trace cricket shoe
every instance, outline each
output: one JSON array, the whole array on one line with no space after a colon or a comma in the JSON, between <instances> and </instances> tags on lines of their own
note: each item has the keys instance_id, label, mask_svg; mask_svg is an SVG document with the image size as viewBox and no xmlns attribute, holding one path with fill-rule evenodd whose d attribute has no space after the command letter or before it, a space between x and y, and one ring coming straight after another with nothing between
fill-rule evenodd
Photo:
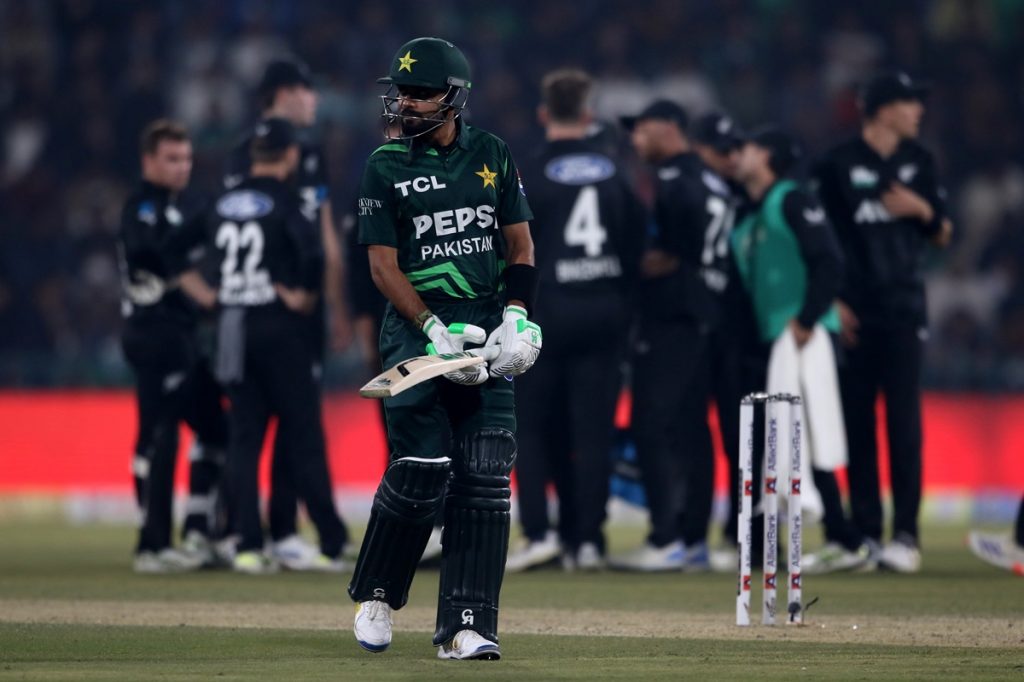
<instances>
[{"instance_id":1,"label":"cricket shoe","mask_svg":"<svg viewBox=\"0 0 1024 682\"><path fill-rule=\"evenodd\" d=\"M681 571L690 573L707 572L711 570L711 566L709 552L706 542L699 542L689 545L684 545L684 551L682 560Z\"/></svg>"},{"instance_id":2,"label":"cricket shoe","mask_svg":"<svg viewBox=\"0 0 1024 682\"><path fill-rule=\"evenodd\" d=\"M817 551L809 554L803 558L802 573L812 575L820 575L834 572L859 569L870 560L870 550L867 544L863 543L854 551L847 550L842 544L835 542L829 542Z\"/></svg>"},{"instance_id":3,"label":"cricket shoe","mask_svg":"<svg viewBox=\"0 0 1024 682\"><path fill-rule=\"evenodd\" d=\"M487 639L475 631L466 629L460 631L450 640L439 647L438 652L438 658L444 660L498 660L501 656L498 644Z\"/></svg>"},{"instance_id":4,"label":"cricket shoe","mask_svg":"<svg viewBox=\"0 0 1024 682\"><path fill-rule=\"evenodd\" d=\"M682 569L685 552L684 546L681 540L677 540L659 548L647 542L640 547L629 552L609 558L608 567L619 570L647 572L668 571L678 571Z\"/></svg>"},{"instance_id":5,"label":"cricket shoe","mask_svg":"<svg viewBox=\"0 0 1024 682\"><path fill-rule=\"evenodd\" d=\"M735 573L738 565L738 553L735 544L724 543L709 551L709 564L712 571L716 573Z\"/></svg>"},{"instance_id":6,"label":"cricket shoe","mask_svg":"<svg viewBox=\"0 0 1024 682\"><path fill-rule=\"evenodd\" d=\"M514 573L545 565L558 560L562 552L561 546L556 532L548 531L542 540L534 541L528 541L514 552L510 553L506 561L506 572Z\"/></svg>"},{"instance_id":7,"label":"cricket shoe","mask_svg":"<svg viewBox=\"0 0 1024 682\"><path fill-rule=\"evenodd\" d=\"M580 545L575 555L575 569L582 571L590 571L590 572L603 570L606 566L605 559L598 547L596 543L586 542Z\"/></svg>"},{"instance_id":8,"label":"cricket shoe","mask_svg":"<svg viewBox=\"0 0 1024 682\"><path fill-rule=\"evenodd\" d=\"M392 609L386 602L375 600L360 602L356 608L353 630L358 644L364 649L373 653L379 653L388 648L392 640Z\"/></svg>"},{"instance_id":9,"label":"cricket shoe","mask_svg":"<svg viewBox=\"0 0 1024 682\"><path fill-rule=\"evenodd\" d=\"M172 548L166 548L157 552L143 551L135 555L133 562L133 568L136 573L145 574L159 574L180 573L198 570L202 565L201 560Z\"/></svg>"},{"instance_id":10,"label":"cricket shoe","mask_svg":"<svg viewBox=\"0 0 1024 682\"><path fill-rule=\"evenodd\" d=\"M884 546L878 556L878 562L880 567L900 573L918 573L921 569L921 554L913 539L903 534L899 534L890 542Z\"/></svg>"},{"instance_id":11,"label":"cricket shoe","mask_svg":"<svg viewBox=\"0 0 1024 682\"><path fill-rule=\"evenodd\" d=\"M989 534L976 531L971 531L968 536L967 543L970 550L980 559L998 568L1010 571L1020 576L1024 576L1024 547L1018 546L1008 534Z\"/></svg>"},{"instance_id":12,"label":"cricket shoe","mask_svg":"<svg viewBox=\"0 0 1024 682\"><path fill-rule=\"evenodd\" d=\"M217 565L218 561L212 542L202 533L196 530L190 530L185 536L182 542L180 551L200 562L200 567L211 567Z\"/></svg>"},{"instance_id":13,"label":"cricket shoe","mask_svg":"<svg viewBox=\"0 0 1024 682\"><path fill-rule=\"evenodd\" d=\"M255 551L245 551L237 553L232 562L232 569L236 572L251 575L267 575L277 573L280 568L279 564L274 560L261 552Z\"/></svg>"},{"instance_id":14,"label":"cricket shoe","mask_svg":"<svg viewBox=\"0 0 1024 682\"><path fill-rule=\"evenodd\" d=\"M338 573L347 571L350 567L340 558L332 558L325 555L315 546L296 534L292 534L283 539L272 544L270 550L270 556L287 570L296 571Z\"/></svg>"}]
</instances>

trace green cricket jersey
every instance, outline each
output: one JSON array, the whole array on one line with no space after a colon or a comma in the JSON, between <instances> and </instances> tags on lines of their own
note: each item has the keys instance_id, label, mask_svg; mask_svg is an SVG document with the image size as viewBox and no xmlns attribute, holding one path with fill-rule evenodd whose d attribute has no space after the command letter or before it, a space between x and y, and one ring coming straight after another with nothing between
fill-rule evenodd
<instances>
[{"instance_id":1,"label":"green cricket jersey","mask_svg":"<svg viewBox=\"0 0 1024 682\"><path fill-rule=\"evenodd\" d=\"M491 297L498 292L505 255L505 242L500 227L533 219L516 168L506 144L496 136L461 122L457 139L450 149L442 151L420 143L392 142L377 148L368 160L361 184L358 215L359 239L361 244L397 247L399 265L426 303Z\"/></svg>"}]
</instances>

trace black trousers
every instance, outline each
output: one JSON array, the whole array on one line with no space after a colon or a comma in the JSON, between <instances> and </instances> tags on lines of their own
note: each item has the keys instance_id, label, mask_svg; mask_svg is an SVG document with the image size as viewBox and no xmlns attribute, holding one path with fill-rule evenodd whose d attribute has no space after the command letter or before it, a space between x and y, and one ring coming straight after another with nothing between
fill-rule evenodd
<instances>
[{"instance_id":1,"label":"black trousers","mask_svg":"<svg viewBox=\"0 0 1024 682\"><path fill-rule=\"evenodd\" d=\"M711 395L715 402L718 415L719 431L727 461L727 476L730 506L723 529L723 539L730 543L735 543L737 536L737 519L739 483L738 477L739 455L739 416L740 402L745 395L763 387L763 380L751 379L749 370L745 370L741 342L730 332L717 330L713 333L709 351L711 366Z\"/></svg>"},{"instance_id":2,"label":"black trousers","mask_svg":"<svg viewBox=\"0 0 1024 682\"><path fill-rule=\"evenodd\" d=\"M270 417L277 416L279 430L287 435L286 461L296 487L319 534L322 552L332 558L338 556L346 539L346 531L335 509L326 458L318 382L313 372L314 355L303 335L295 332L302 319L289 312L269 311L248 311L245 321L244 378L227 386L232 405L228 465L235 529L240 535L239 551L260 550L263 545L263 532L259 514L258 463Z\"/></svg>"},{"instance_id":3,"label":"black trousers","mask_svg":"<svg viewBox=\"0 0 1024 682\"><path fill-rule=\"evenodd\" d=\"M544 331L544 349L534 367L516 379L517 437L519 452L516 463L517 495L524 534L531 540L541 540L550 528L546 493L549 482L554 484L559 500L559 535L564 546L572 550L583 543L595 543L603 553L605 544L602 528L606 518L615 409L622 382L621 371L628 331L626 300L617 296L546 292L534 316Z\"/></svg>"},{"instance_id":4,"label":"black trousers","mask_svg":"<svg viewBox=\"0 0 1024 682\"><path fill-rule=\"evenodd\" d=\"M879 485L878 452L876 437L876 401L879 394L884 396L886 408L886 429L889 445L893 504L894 508L893 535L903 535L916 541L918 537L918 519L922 490L921 370L923 349L918 327L908 326L883 328L863 326L859 332L859 344L846 350L840 377L848 442L850 496L853 520L864 537L881 540L883 532L883 516Z\"/></svg>"},{"instance_id":5,"label":"black trousers","mask_svg":"<svg viewBox=\"0 0 1024 682\"><path fill-rule=\"evenodd\" d=\"M687 545L705 541L711 511L713 488L713 451L707 421L708 398L710 390L710 330L689 318L673 320L642 320L633 355L633 400L632 421L639 463L650 513L651 529L648 542L659 547L681 538Z\"/></svg>"},{"instance_id":6,"label":"black trousers","mask_svg":"<svg viewBox=\"0 0 1024 682\"><path fill-rule=\"evenodd\" d=\"M135 374L138 426L133 467L136 495L143 518L136 551L158 551L171 546L173 481L178 445L178 424L184 420L195 433L199 441L214 448L226 446L226 419L218 398L219 392L216 388L200 355L191 328L165 321L148 321L144 323L129 321L122 336L123 351Z\"/></svg>"}]
</instances>

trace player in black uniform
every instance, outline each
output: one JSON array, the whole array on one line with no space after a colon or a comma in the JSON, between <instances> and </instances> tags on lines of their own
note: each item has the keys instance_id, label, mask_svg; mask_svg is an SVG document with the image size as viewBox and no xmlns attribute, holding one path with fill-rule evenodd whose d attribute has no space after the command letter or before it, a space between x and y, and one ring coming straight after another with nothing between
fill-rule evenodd
<instances>
[{"instance_id":1,"label":"player in black uniform","mask_svg":"<svg viewBox=\"0 0 1024 682\"><path fill-rule=\"evenodd\" d=\"M521 167L535 217L532 226L543 293L534 317L546 332L545 357L518 384L517 412L521 453L516 465L520 516L526 543L508 557L507 570L521 570L550 561L563 552L565 565L589 570L602 567L606 548L602 530L608 494L614 412L622 381L621 369L629 330L631 290L637 274L647 216L627 180L620 160L606 153L607 144L591 136L592 115L587 102L593 81L585 72L561 69L544 76L539 120L545 129L545 145ZM559 500L559 533L550 530L546 490L549 480L555 484Z\"/></svg>"},{"instance_id":2,"label":"player in black uniform","mask_svg":"<svg viewBox=\"0 0 1024 682\"><path fill-rule=\"evenodd\" d=\"M709 569L706 538L713 493L713 453L707 419L710 372L710 339L719 318L720 299L726 283L725 260L728 254L729 191L723 180L709 170L692 150L686 134L687 118L685 111L673 102L662 100L653 103L639 115L622 121L632 130L633 143L640 157L658 167L654 219L641 270L639 331L634 350L633 403L632 420L639 462L651 517L651 531L645 545L608 563L626 570Z\"/></svg>"},{"instance_id":3,"label":"player in black uniform","mask_svg":"<svg viewBox=\"0 0 1024 682\"><path fill-rule=\"evenodd\" d=\"M710 550L709 558L712 569L721 572L735 572L737 559L736 553L738 488L736 479L739 451L739 419L738 406L743 395L762 388L761 373L748 367L750 363L745 348L745 340L750 338L750 330L753 324L749 301L737 277L732 259L728 259L725 272L727 279L721 310L720 324L712 331L711 354L711 395L717 407L719 431L728 463L728 484L730 507L723 529L721 544ZM728 234L732 229L737 211L745 195L743 188L735 180L745 135L729 115L719 112L710 112L695 120L691 128L691 139L694 150L711 172L715 173L729 189L729 209L723 230Z\"/></svg>"},{"instance_id":4,"label":"player in black uniform","mask_svg":"<svg viewBox=\"0 0 1024 682\"><path fill-rule=\"evenodd\" d=\"M259 456L270 417L277 415L279 428L288 434L287 466L320 536L319 570L338 571L345 532L334 506L320 419L320 392L315 368L319 360L313 336L305 332L323 281L323 257L321 231L288 182L300 162L300 149L292 124L282 119L267 119L256 125L250 152L253 160L250 175L218 198L205 217L210 241L215 251L220 277L216 300L220 307L216 377L226 386L232 403L228 461L233 523L240 538L234 560L235 570L252 574L273 571L277 564L263 554L263 532L259 514L257 472ZM212 293L200 284L189 293L209 305Z\"/></svg>"},{"instance_id":5,"label":"player in black uniform","mask_svg":"<svg viewBox=\"0 0 1024 682\"><path fill-rule=\"evenodd\" d=\"M879 392L885 395L894 513L892 537L877 556L880 563L893 570L916 573L920 568L918 521L922 485L920 376L924 342L927 336L922 260L926 244L946 245L953 227L946 217L945 198L932 155L916 141L927 90L902 73L880 75L870 82L862 94L863 127L859 135L830 151L813 169L822 203L838 235L846 261L846 276L839 295L843 342L847 350L840 376L848 441L850 495L854 520L865 537L879 544L884 533L877 461L875 402Z\"/></svg>"},{"instance_id":6,"label":"player in black uniform","mask_svg":"<svg viewBox=\"0 0 1024 682\"><path fill-rule=\"evenodd\" d=\"M329 323L332 349L342 349L351 337L346 303L343 298L342 270L340 241L333 223L327 160L322 147L312 143L303 132L315 123L317 99L310 75L303 64L289 61L274 61L267 65L258 89L263 119L280 118L290 121L299 131L301 158L291 183L298 195L302 208L320 228L325 258L324 282L322 296L318 297L314 314L308 317L308 331L316 352L318 377L322 372L325 350L325 311ZM268 506L269 527L272 541L271 554L290 570L314 570L320 565L319 550L306 542L297 532L297 497L295 484L285 464L289 459L286 452L292 436L279 428L275 438L271 474L271 490ZM231 189L247 176L251 161L250 156L251 137L247 137L231 152L224 177L225 189Z\"/></svg>"},{"instance_id":7,"label":"player in black uniform","mask_svg":"<svg viewBox=\"0 0 1024 682\"><path fill-rule=\"evenodd\" d=\"M191 473L191 497L206 502L221 470L218 454L226 448L226 423L215 386L204 380L205 371L195 338L196 308L183 296L174 277L185 254L186 215L180 204L180 194L189 182L193 152L185 129L175 123L162 119L148 125L141 137L143 182L124 207L119 238L119 251L123 280L123 313L126 319L122 340L124 352L136 375L139 424L133 467L135 488L143 519L134 564L137 572L165 572L194 569L210 560L208 513L198 513L193 503L186 524L186 553L171 549L173 474L178 445L178 422L185 419L197 434Z\"/></svg>"}]
</instances>

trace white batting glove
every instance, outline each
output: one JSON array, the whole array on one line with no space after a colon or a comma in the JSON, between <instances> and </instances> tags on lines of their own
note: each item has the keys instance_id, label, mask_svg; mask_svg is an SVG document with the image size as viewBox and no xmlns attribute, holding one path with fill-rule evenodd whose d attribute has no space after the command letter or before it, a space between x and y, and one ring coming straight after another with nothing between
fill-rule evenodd
<instances>
[{"instance_id":1,"label":"white batting glove","mask_svg":"<svg viewBox=\"0 0 1024 682\"><path fill-rule=\"evenodd\" d=\"M456 323L446 326L435 316L431 316L423 326L422 331L432 340L427 346L427 354L434 355L462 352L466 343L482 344L486 338L485 330L475 325L460 323ZM447 373L441 376L457 384L470 386L482 384L488 380L487 362Z\"/></svg>"},{"instance_id":2,"label":"white batting glove","mask_svg":"<svg viewBox=\"0 0 1024 682\"><path fill-rule=\"evenodd\" d=\"M510 305L505 308L501 325L491 332L484 347L499 346L500 350L498 357L490 363L489 374L494 377L505 376L515 376L526 372L536 362L542 347L542 332L540 326L528 320L526 310L520 307Z\"/></svg>"}]
</instances>

